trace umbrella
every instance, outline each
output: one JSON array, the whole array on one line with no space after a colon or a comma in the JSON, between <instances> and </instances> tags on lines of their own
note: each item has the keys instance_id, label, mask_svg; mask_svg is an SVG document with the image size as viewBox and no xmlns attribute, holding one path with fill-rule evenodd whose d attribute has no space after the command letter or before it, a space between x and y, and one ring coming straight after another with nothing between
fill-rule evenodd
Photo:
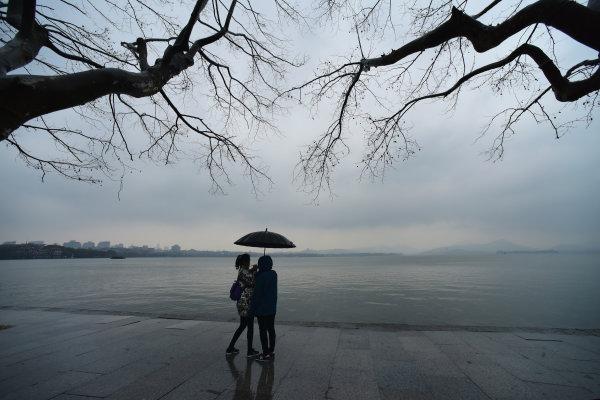
<instances>
[{"instance_id":1,"label":"umbrella","mask_svg":"<svg viewBox=\"0 0 600 400\"><path fill-rule=\"evenodd\" d=\"M234 242L234 244L243 246L254 247L261 247L265 249L264 254L266 253L266 248L296 248L295 244L282 235L274 232L269 232L267 228L263 231L253 232L246 235Z\"/></svg>"}]
</instances>

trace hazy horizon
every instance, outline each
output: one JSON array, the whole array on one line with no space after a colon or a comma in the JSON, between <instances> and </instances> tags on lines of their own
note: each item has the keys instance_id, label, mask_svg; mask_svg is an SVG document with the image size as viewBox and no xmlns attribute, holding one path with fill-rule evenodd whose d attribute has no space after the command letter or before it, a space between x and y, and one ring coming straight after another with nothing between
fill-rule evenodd
<instances>
[{"instance_id":1,"label":"hazy horizon","mask_svg":"<svg viewBox=\"0 0 600 400\"><path fill-rule=\"evenodd\" d=\"M557 243L553 246L543 247L536 247L526 246L503 239L499 239L489 242L474 243L474 242L455 243L441 246L418 248L404 246L403 248L393 246L377 245L366 247L311 248L298 246L290 249L268 249L272 253L289 253L316 252L323 253L329 252L333 253L342 252L387 253L403 253L416 255L433 251L447 249L451 251L457 249L476 252L493 252L497 250L512 251L516 250L535 251L554 250L558 248L573 248L577 251L600 251L600 243L591 242L577 243ZM81 244L92 241L98 250L98 242L109 241L111 248L122 244L125 248L146 246L159 250L168 250L173 245L179 245L179 243L164 244L158 243L154 244L148 243L131 243L113 242L109 238L97 241L84 239L71 238ZM199 245L188 247L180 246L181 250L241 252L260 253L262 249L236 246L209 249ZM13 240L5 242L16 242L16 244L23 244L42 241L44 245L62 245L69 241L38 240L25 241ZM479 246L490 246L490 250L483 250L475 249ZM4 244L3 240L0 244Z\"/></svg>"}]
</instances>

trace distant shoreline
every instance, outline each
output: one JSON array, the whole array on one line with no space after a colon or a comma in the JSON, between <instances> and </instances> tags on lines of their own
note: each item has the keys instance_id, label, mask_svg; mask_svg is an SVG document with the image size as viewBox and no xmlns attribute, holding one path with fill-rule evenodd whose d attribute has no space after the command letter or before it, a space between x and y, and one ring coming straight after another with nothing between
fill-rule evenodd
<instances>
[{"instance_id":1,"label":"distant shoreline","mask_svg":"<svg viewBox=\"0 0 600 400\"><path fill-rule=\"evenodd\" d=\"M125 248L93 249L73 248L57 245L48 245L29 243L23 244L0 244L0 260L65 259L81 259L96 258L100 259L121 258L180 258L223 257L234 258L241 253L247 253L254 257L262 256L263 251L251 251L247 249L214 251L210 250L160 250L144 247ZM485 251L463 251L451 250L447 252L438 251L434 252L429 251L413 254L406 254L399 252L378 252L344 251L327 253L327 251L280 251L280 249L270 249L270 254L280 257L361 257L384 256L413 257L454 257L477 256L510 255L551 255L574 254L599 254L600 250L557 250L553 249L539 250L502 250L483 252Z\"/></svg>"},{"instance_id":2,"label":"distant shoreline","mask_svg":"<svg viewBox=\"0 0 600 400\"><path fill-rule=\"evenodd\" d=\"M110 258L114 257L129 258L165 258L169 257L180 258L205 257L235 257L241 253L247 253L254 257L262 256L263 252L243 250L235 251L183 250L178 251L166 250L158 250L147 248L113 248L104 250L94 249L76 249L58 245L20 244L5 244L0 246L0 260L60 259ZM276 256L295 257L335 257L350 256L354 257L375 256L394 255L401 256L403 253L375 253L359 252L337 253L281 252L276 252Z\"/></svg>"}]
</instances>

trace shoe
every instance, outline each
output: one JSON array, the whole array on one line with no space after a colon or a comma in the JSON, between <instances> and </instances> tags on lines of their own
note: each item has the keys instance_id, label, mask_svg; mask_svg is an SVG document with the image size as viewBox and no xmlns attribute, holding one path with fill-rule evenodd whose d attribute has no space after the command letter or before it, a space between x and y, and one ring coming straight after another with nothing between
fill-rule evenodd
<instances>
[{"instance_id":1,"label":"shoe","mask_svg":"<svg viewBox=\"0 0 600 400\"><path fill-rule=\"evenodd\" d=\"M239 349L234 348L232 349L227 349L226 351L226 355L234 355L239 353Z\"/></svg>"},{"instance_id":2,"label":"shoe","mask_svg":"<svg viewBox=\"0 0 600 400\"><path fill-rule=\"evenodd\" d=\"M257 361L262 362L269 362L273 360L273 356L269 353L265 354L266 353L262 353L257 359Z\"/></svg>"},{"instance_id":3,"label":"shoe","mask_svg":"<svg viewBox=\"0 0 600 400\"><path fill-rule=\"evenodd\" d=\"M260 354L257 350L251 349L247 354L247 358L249 359L258 357Z\"/></svg>"}]
</instances>

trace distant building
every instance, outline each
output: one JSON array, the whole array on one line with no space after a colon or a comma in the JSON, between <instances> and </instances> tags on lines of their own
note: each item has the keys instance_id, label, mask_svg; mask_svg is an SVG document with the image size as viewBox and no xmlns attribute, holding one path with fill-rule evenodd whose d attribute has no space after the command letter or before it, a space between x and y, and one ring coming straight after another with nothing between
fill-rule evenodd
<instances>
[{"instance_id":1,"label":"distant building","mask_svg":"<svg viewBox=\"0 0 600 400\"><path fill-rule=\"evenodd\" d=\"M181 247L177 244L173 244L175 245L171 246L171 251L174 252L179 252L181 251Z\"/></svg>"},{"instance_id":2,"label":"distant building","mask_svg":"<svg viewBox=\"0 0 600 400\"><path fill-rule=\"evenodd\" d=\"M15 245L16 243L16 241L6 241L1 244L5 245Z\"/></svg>"},{"instance_id":3,"label":"distant building","mask_svg":"<svg viewBox=\"0 0 600 400\"><path fill-rule=\"evenodd\" d=\"M81 243L77 241L73 240L71 240L68 242L63 243L63 246L68 248L79 249L81 248Z\"/></svg>"},{"instance_id":4,"label":"distant building","mask_svg":"<svg viewBox=\"0 0 600 400\"><path fill-rule=\"evenodd\" d=\"M124 247L123 243L119 243L114 245L113 244L113 248L118 249L123 249Z\"/></svg>"},{"instance_id":5,"label":"distant building","mask_svg":"<svg viewBox=\"0 0 600 400\"><path fill-rule=\"evenodd\" d=\"M96 247L99 249L109 249L110 247L110 241L99 241Z\"/></svg>"},{"instance_id":6,"label":"distant building","mask_svg":"<svg viewBox=\"0 0 600 400\"><path fill-rule=\"evenodd\" d=\"M94 249L95 247L95 243L91 241L86 241L88 242L83 243L82 248L85 249Z\"/></svg>"},{"instance_id":7,"label":"distant building","mask_svg":"<svg viewBox=\"0 0 600 400\"><path fill-rule=\"evenodd\" d=\"M45 242L43 241L30 241L29 244L38 245L44 245Z\"/></svg>"}]
</instances>

